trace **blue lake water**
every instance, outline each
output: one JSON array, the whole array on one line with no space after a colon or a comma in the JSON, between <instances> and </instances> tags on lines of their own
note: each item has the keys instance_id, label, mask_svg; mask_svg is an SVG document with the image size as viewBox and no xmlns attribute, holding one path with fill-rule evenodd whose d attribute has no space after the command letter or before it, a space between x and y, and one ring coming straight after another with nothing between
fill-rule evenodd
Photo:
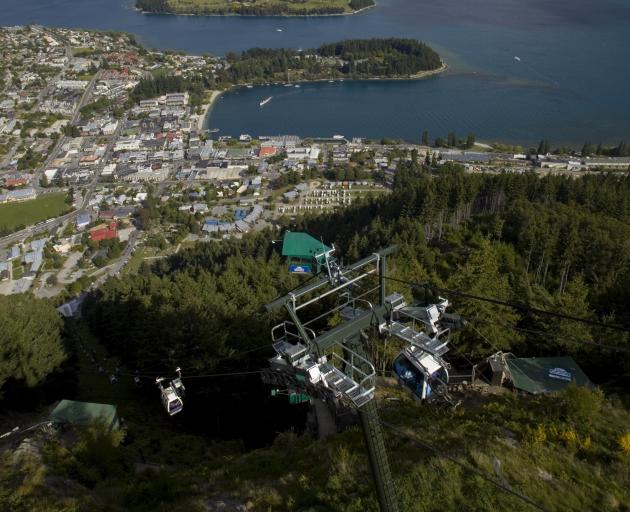
<instances>
[{"instance_id":1,"label":"blue lake water","mask_svg":"<svg viewBox=\"0 0 630 512\"><path fill-rule=\"evenodd\" d=\"M423 129L428 129L433 137L452 131L465 135L472 130L480 139L532 143L544 137L556 144L580 144L585 140L611 142L630 137L630 1L616 0L379 0L376 8L355 16L308 18L201 17L141 14L134 11L130 0L3 0L2 25L34 23L72 27L122 30L134 33L147 46L184 50L188 52L222 54L255 46L307 48L340 39L385 36L413 37L424 40L436 48L451 67L445 75L414 82L356 82L308 84L299 89L276 87L237 90L222 96L212 111L207 125L219 128L221 134L249 133L253 135L285 133L320 136L342 133L347 136L400 137L415 141ZM263 108L257 106L261 98L270 95L275 98Z\"/></svg>"}]
</instances>

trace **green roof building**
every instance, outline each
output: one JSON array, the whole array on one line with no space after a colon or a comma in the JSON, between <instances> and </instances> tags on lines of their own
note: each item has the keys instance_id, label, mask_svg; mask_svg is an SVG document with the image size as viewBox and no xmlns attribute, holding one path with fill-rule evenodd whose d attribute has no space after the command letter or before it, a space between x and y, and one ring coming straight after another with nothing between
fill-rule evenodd
<instances>
[{"instance_id":1,"label":"green roof building","mask_svg":"<svg viewBox=\"0 0 630 512\"><path fill-rule=\"evenodd\" d=\"M321 270L321 266L326 263L326 254L331 254L333 249L305 232L293 232L287 231L283 238L282 255L288 259L290 264L289 270L293 273L317 273Z\"/></svg>"},{"instance_id":2,"label":"green roof building","mask_svg":"<svg viewBox=\"0 0 630 512\"><path fill-rule=\"evenodd\" d=\"M68 400L63 400L55 407L50 416L50 420L55 426L76 425L82 425L87 424L93 421L102 421L111 429L116 429L120 428L120 423L115 405L83 402Z\"/></svg>"}]
</instances>

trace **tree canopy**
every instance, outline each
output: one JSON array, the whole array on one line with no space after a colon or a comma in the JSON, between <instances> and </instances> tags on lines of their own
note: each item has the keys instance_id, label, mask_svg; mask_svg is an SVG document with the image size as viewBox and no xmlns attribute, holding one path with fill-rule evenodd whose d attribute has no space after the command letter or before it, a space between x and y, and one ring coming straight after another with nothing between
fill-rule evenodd
<instances>
[{"instance_id":1,"label":"tree canopy","mask_svg":"<svg viewBox=\"0 0 630 512\"><path fill-rule=\"evenodd\" d=\"M65 360L66 354L61 337L62 321L57 311L47 302L36 299L28 294L8 296L0 296L0 392L4 383L10 379L24 381L29 386L34 386L41 382Z\"/></svg>"}]
</instances>

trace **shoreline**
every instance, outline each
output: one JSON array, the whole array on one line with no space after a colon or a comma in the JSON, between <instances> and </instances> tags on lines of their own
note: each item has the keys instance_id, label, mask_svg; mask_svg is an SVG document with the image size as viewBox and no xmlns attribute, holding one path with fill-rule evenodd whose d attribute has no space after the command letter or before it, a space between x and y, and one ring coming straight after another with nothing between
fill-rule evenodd
<instances>
[{"instance_id":1,"label":"shoreline","mask_svg":"<svg viewBox=\"0 0 630 512\"><path fill-rule=\"evenodd\" d=\"M221 94L226 91L220 90L212 90L207 92L211 93L207 103L202 104L202 113L198 115L197 126L197 132L203 132L205 123L216 101Z\"/></svg>"},{"instance_id":2,"label":"shoreline","mask_svg":"<svg viewBox=\"0 0 630 512\"><path fill-rule=\"evenodd\" d=\"M148 15L161 15L184 16L213 17L232 17L284 18L313 18L322 17L345 16L355 15L376 7L376 2L374 5L368 6L355 11L341 13L319 14L242 14L236 13L214 14L181 13L175 12L157 12L143 11L134 6L134 9L141 14Z\"/></svg>"},{"instance_id":3,"label":"shoreline","mask_svg":"<svg viewBox=\"0 0 630 512\"><path fill-rule=\"evenodd\" d=\"M423 71L411 76L403 77L381 77L359 78L348 78L334 79L333 81L337 82L341 80L350 82L371 81L411 81L420 80L446 72L449 68L447 63L442 60L442 65L438 68L433 70ZM240 88L247 88L248 86L259 87L265 87L265 84L235 84L224 90L217 90L209 91L211 95L209 102L203 105L204 112L199 116L197 128L201 132L206 122L216 101L221 94ZM327 78L319 78L321 79L303 80L296 80L290 83L301 84L327 82L331 80ZM283 85L290 82L283 81L281 82L271 83L266 85Z\"/></svg>"}]
</instances>

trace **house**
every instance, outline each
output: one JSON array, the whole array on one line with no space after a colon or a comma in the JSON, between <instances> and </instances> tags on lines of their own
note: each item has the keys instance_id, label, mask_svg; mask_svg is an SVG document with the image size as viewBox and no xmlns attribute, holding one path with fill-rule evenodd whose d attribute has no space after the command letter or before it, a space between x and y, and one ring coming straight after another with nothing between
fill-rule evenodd
<instances>
[{"instance_id":1,"label":"house","mask_svg":"<svg viewBox=\"0 0 630 512\"><path fill-rule=\"evenodd\" d=\"M192 209L194 213L206 213L209 209L206 203L195 203L192 205Z\"/></svg>"},{"instance_id":2,"label":"house","mask_svg":"<svg viewBox=\"0 0 630 512\"><path fill-rule=\"evenodd\" d=\"M76 228L79 230L84 228L88 226L91 222L91 216L87 213L83 212L85 213L81 213L77 216L76 223Z\"/></svg>"},{"instance_id":3,"label":"house","mask_svg":"<svg viewBox=\"0 0 630 512\"><path fill-rule=\"evenodd\" d=\"M113 239L118 237L117 225L115 221L113 221L108 224L102 224L90 230L90 237L93 242L99 242L103 240Z\"/></svg>"},{"instance_id":4,"label":"house","mask_svg":"<svg viewBox=\"0 0 630 512\"><path fill-rule=\"evenodd\" d=\"M101 422L110 430L118 430L120 427L120 420L118 416L116 407L114 405L66 400L61 400L52 412L49 418L55 427L62 428L69 426L77 426L89 424L93 422Z\"/></svg>"},{"instance_id":5,"label":"house","mask_svg":"<svg viewBox=\"0 0 630 512\"><path fill-rule=\"evenodd\" d=\"M31 250L37 252L42 252L46 244L47 240L46 238L41 238L43 239L39 239L31 241L30 246Z\"/></svg>"},{"instance_id":6,"label":"house","mask_svg":"<svg viewBox=\"0 0 630 512\"><path fill-rule=\"evenodd\" d=\"M15 187L27 185L29 180L25 177L21 176L14 176L6 179L5 183L7 187Z\"/></svg>"},{"instance_id":7,"label":"house","mask_svg":"<svg viewBox=\"0 0 630 512\"><path fill-rule=\"evenodd\" d=\"M188 102L188 93L174 93L168 94L166 96L165 102L167 106L185 106Z\"/></svg>"},{"instance_id":8,"label":"house","mask_svg":"<svg viewBox=\"0 0 630 512\"><path fill-rule=\"evenodd\" d=\"M71 251L72 245L70 239L65 239L67 240L61 241L53 245L53 249L56 253L61 254L66 254Z\"/></svg>"},{"instance_id":9,"label":"house","mask_svg":"<svg viewBox=\"0 0 630 512\"><path fill-rule=\"evenodd\" d=\"M11 261L20 257L21 252L20 247L16 245L12 246L7 256L7 261Z\"/></svg>"},{"instance_id":10,"label":"house","mask_svg":"<svg viewBox=\"0 0 630 512\"><path fill-rule=\"evenodd\" d=\"M57 310L61 315L68 318L73 317L81 317L81 307L86 295L84 294L74 298L58 307Z\"/></svg>"}]
</instances>

